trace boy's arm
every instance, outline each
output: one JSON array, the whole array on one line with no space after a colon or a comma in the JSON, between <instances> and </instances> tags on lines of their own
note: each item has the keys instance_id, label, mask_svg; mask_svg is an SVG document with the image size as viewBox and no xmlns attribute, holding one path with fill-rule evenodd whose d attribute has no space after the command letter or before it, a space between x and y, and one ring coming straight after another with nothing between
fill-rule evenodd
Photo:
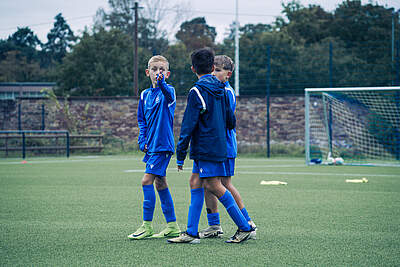
<instances>
[{"instance_id":1,"label":"boy's arm","mask_svg":"<svg viewBox=\"0 0 400 267\"><path fill-rule=\"evenodd\" d=\"M226 120L226 125L227 129L231 130L235 128L236 126L236 118L232 109L232 106L230 98L228 94L230 94L229 92L225 91L225 102Z\"/></svg>"},{"instance_id":2,"label":"boy's arm","mask_svg":"<svg viewBox=\"0 0 400 267\"><path fill-rule=\"evenodd\" d=\"M191 138L192 133L196 126L198 122L201 110L204 108L199 97L195 91L191 90L188 95L188 99L186 108L182 122L180 135L176 150L177 161L178 169L182 166L186 157L187 151Z\"/></svg>"},{"instance_id":3,"label":"boy's arm","mask_svg":"<svg viewBox=\"0 0 400 267\"><path fill-rule=\"evenodd\" d=\"M143 92L139 101L137 116L139 129L139 131L138 142L140 150L144 152L147 152L145 151L146 147L146 139L147 129L147 125L144 114L143 107L144 103L143 98Z\"/></svg>"},{"instance_id":4,"label":"boy's arm","mask_svg":"<svg viewBox=\"0 0 400 267\"><path fill-rule=\"evenodd\" d=\"M174 88L166 83L165 81L164 74L163 76L162 74L157 77L157 84L160 88L163 94L167 100L170 105L176 101L175 92Z\"/></svg>"}]
</instances>

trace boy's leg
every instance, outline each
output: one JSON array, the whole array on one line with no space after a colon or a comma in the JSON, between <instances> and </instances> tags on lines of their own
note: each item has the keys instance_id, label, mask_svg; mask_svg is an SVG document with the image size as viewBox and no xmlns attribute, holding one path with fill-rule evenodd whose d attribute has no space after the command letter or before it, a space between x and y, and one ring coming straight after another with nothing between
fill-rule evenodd
<instances>
[{"instance_id":1,"label":"boy's leg","mask_svg":"<svg viewBox=\"0 0 400 267\"><path fill-rule=\"evenodd\" d=\"M244 231L250 231L251 228L238 207L231 193L222 185L221 181L221 177L212 177L204 179L205 188L214 194L225 207L228 213L239 228Z\"/></svg>"},{"instance_id":2,"label":"boy's leg","mask_svg":"<svg viewBox=\"0 0 400 267\"><path fill-rule=\"evenodd\" d=\"M172 239L168 239L168 243L198 243L201 241L198 237L198 226L203 205L204 199L204 190L202 186L202 182L197 173L192 173L190 178L191 198L191 202L189 208L187 228L186 232L183 233L178 237Z\"/></svg>"},{"instance_id":3,"label":"boy's leg","mask_svg":"<svg viewBox=\"0 0 400 267\"><path fill-rule=\"evenodd\" d=\"M247 240L252 238L255 234L255 230L250 226L245 218L239 209L232 195L222 184L219 177L214 177L210 178L206 178L205 187L218 197L220 201L225 207L228 213L239 228L236 232L230 239L225 242L229 243L240 243Z\"/></svg>"},{"instance_id":4,"label":"boy's leg","mask_svg":"<svg viewBox=\"0 0 400 267\"><path fill-rule=\"evenodd\" d=\"M152 174L146 173L145 174L142 180L142 186L144 198L143 203L143 223L134 233L129 235L128 238L133 239L142 239L151 236L154 232L151 224L153 217L155 206L156 198L153 183L156 176Z\"/></svg>"},{"instance_id":5,"label":"boy's leg","mask_svg":"<svg viewBox=\"0 0 400 267\"><path fill-rule=\"evenodd\" d=\"M180 229L176 221L176 218L174 208L173 200L167 184L166 177L156 177L155 182L156 188L160 198L161 205L162 211L167 222L167 226L164 230L159 233L152 236L153 238L174 237L179 237Z\"/></svg>"},{"instance_id":6,"label":"boy's leg","mask_svg":"<svg viewBox=\"0 0 400 267\"><path fill-rule=\"evenodd\" d=\"M191 203L189 207L188 220L187 229L187 233L193 236L198 236L198 227L202 209L204 201L204 190L202 186L202 182L198 175L196 174L192 174L190 179L191 197Z\"/></svg>"},{"instance_id":7,"label":"boy's leg","mask_svg":"<svg viewBox=\"0 0 400 267\"><path fill-rule=\"evenodd\" d=\"M221 183L230 191L236 202L239 208L243 215L246 219L252 228L257 229L257 227L250 217L244 205L243 201L239 192L232 183L231 181L231 177L230 176L226 177L222 177ZM252 238L255 238L255 235L253 235Z\"/></svg>"},{"instance_id":8,"label":"boy's leg","mask_svg":"<svg viewBox=\"0 0 400 267\"><path fill-rule=\"evenodd\" d=\"M205 229L201 230L199 233L200 238L205 238L218 237L224 234L221 226L220 223L220 219L218 209L218 198L206 189L204 190L205 194L205 199L207 214L207 218L209 226Z\"/></svg>"},{"instance_id":9,"label":"boy's leg","mask_svg":"<svg viewBox=\"0 0 400 267\"><path fill-rule=\"evenodd\" d=\"M243 201L239 192L231 182L231 177L223 177L221 181L224 186L230 191L236 202L239 208L243 214L247 221L251 221L251 219L244 205Z\"/></svg>"}]
</instances>

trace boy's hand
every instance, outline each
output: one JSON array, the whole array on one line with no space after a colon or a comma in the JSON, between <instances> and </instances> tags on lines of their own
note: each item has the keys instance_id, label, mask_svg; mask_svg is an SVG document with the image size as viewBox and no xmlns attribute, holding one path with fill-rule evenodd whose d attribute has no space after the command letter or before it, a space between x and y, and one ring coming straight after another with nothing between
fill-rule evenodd
<instances>
[{"instance_id":1,"label":"boy's hand","mask_svg":"<svg viewBox=\"0 0 400 267\"><path fill-rule=\"evenodd\" d=\"M180 171L184 171L183 170L184 161L181 161L177 160L177 168L178 172Z\"/></svg>"},{"instance_id":2,"label":"boy's hand","mask_svg":"<svg viewBox=\"0 0 400 267\"><path fill-rule=\"evenodd\" d=\"M143 152L147 153L148 150L147 145L146 143L143 151Z\"/></svg>"},{"instance_id":3,"label":"boy's hand","mask_svg":"<svg viewBox=\"0 0 400 267\"><path fill-rule=\"evenodd\" d=\"M165 78L163 74L162 73L158 73L160 74L157 74L156 79L157 83L162 82L166 79Z\"/></svg>"}]
</instances>

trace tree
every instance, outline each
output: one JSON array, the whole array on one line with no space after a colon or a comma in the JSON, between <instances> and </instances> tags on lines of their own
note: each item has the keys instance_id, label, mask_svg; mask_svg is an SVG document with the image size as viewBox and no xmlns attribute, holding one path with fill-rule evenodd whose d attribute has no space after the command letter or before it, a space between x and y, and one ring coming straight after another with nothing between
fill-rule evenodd
<instances>
[{"instance_id":1,"label":"tree","mask_svg":"<svg viewBox=\"0 0 400 267\"><path fill-rule=\"evenodd\" d=\"M330 36L330 26L333 21L333 15L323 10L320 6L316 5L311 5L307 8L305 8L296 1L292 1L287 4L282 4L283 8L283 12L286 16L289 22L284 24L279 25L283 29L298 43L304 42L306 44L316 43L329 36Z\"/></svg>"},{"instance_id":2,"label":"tree","mask_svg":"<svg viewBox=\"0 0 400 267\"><path fill-rule=\"evenodd\" d=\"M18 28L16 32L9 36L7 40L0 43L0 59L6 53L10 51L19 51L19 54L24 56L29 61L38 59L38 52L37 48L42 44L35 33L28 27L24 27L22 28Z\"/></svg>"},{"instance_id":3,"label":"tree","mask_svg":"<svg viewBox=\"0 0 400 267\"><path fill-rule=\"evenodd\" d=\"M198 49L204 47L214 47L214 43L216 35L216 31L215 27L210 27L212 26L207 25L206 21L204 17L199 17L189 21L187 21L181 24L180 29L176 34L176 38L180 41L184 43L187 49L192 50Z\"/></svg>"},{"instance_id":4,"label":"tree","mask_svg":"<svg viewBox=\"0 0 400 267\"><path fill-rule=\"evenodd\" d=\"M115 29L108 32L104 29L101 29L92 35L86 32L83 35L78 44L74 46L71 53L67 55L62 65L59 66L58 73L58 85L61 87L57 94L82 95L87 96L120 96L133 95L133 87L132 83L133 77L133 43L131 38L124 33ZM147 61L149 58L149 52L139 48L139 84L140 88L148 87L148 79L145 75L144 69L147 67Z\"/></svg>"},{"instance_id":5,"label":"tree","mask_svg":"<svg viewBox=\"0 0 400 267\"><path fill-rule=\"evenodd\" d=\"M138 19L138 32L139 46L146 49L155 54L160 54L167 50L168 46L168 40L166 37L167 33L159 27L161 21L165 13L161 4L165 3L161 0L157 0L155 3L145 2L146 5L145 10L147 11L142 12ZM135 5L133 0L109 0L108 2L110 6L110 12L107 12L103 9L99 9L96 14L95 25L95 29L103 28L108 29L118 29L132 37L134 36L134 10L131 8ZM158 8L155 8L151 5L154 5Z\"/></svg>"},{"instance_id":6,"label":"tree","mask_svg":"<svg viewBox=\"0 0 400 267\"><path fill-rule=\"evenodd\" d=\"M0 62L0 82L31 82L40 81L44 74L39 65L37 61L30 60L18 50L12 50L3 54L3 58Z\"/></svg>"},{"instance_id":7,"label":"tree","mask_svg":"<svg viewBox=\"0 0 400 267\"><path fill-rule=\"evenodd\" d=\"M48 61L54 61L58 63L61 63L63 59L66 55L68 50L72 47L73 43L77 40L69 26L60 12L55 18L54 26L47 35L47 39L48 39L47 43L42 46L42 51L46 54ZM52 63L51 62L47 62L46 66Z\"/></svg>"}]
</instances>

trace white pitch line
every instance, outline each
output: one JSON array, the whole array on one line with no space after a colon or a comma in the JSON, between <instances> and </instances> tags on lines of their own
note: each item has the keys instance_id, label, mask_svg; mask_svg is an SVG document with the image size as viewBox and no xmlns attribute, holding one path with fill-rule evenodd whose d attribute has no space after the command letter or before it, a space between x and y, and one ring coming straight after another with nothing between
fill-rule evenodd
<instances>
[{"instance_id":1,"label":"white pitch line","mask_svg":"<svg viewBox=\"0 0 400 267\"><path fill-rule=\"evenodd\" d=\"M400 177L400 175L392 174L384 175L386 174L364 174L344 173L321 173L301 172L272 172L244 171L239 171L235 173L238 174L270 174L275 175L279 174L286 175L300 175L321 176L347 176L374 177Z\"/></svg>"},{"instance_id":2,"label":"white pitch line","mask_svg":"<svg viewBox=\"0 0 400 267\"><path fill-rule=\"evenodd\" d=\"M310 167L305 164L301 164L297 165L237 165L236 164L235 169L242 168L273 168L280 167L291 168L291 167L295 168Z\"/></svg>"},{"instance_id":3,"label":"white pitch line","mask_svg":"<svg viewBox=\"0 0 400 267\"><path fill-rule=\"evenodd\" d=\"M89 159L78 159L58 160L53 160L45 161L47 160L39 161L34 161L26 160L28 161L24 164L42 164L61 163L66 163L85 162L92 162L94 163L99 162L116 161L141 160L141 158L99 158L93 159L95 158L91 158ZM15 161L11 162L0 162L0 165L15 165L22 164L21 161L23 160L16 162Z\"/></svg>"}]
</instances>

